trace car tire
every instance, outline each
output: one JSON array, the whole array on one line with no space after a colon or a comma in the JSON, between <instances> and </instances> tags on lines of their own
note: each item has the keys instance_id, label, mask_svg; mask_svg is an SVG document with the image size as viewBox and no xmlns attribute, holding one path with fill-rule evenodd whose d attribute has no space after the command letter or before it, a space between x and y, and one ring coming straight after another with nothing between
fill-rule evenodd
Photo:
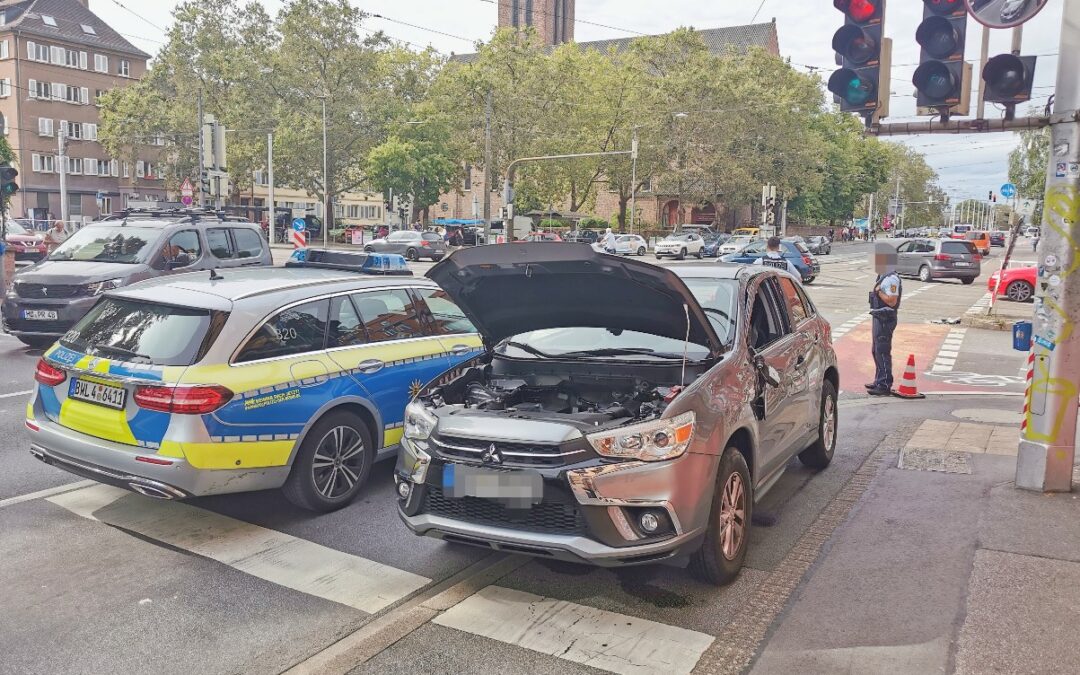
<instances>
[{"instance_id":1,"label":"car tire","mask_svg":"<svg viewBox=\"0 0 1080 675\"><path fill-rule=\"evenodd\" d=\"M640 257L644 257L646 254L646 249L643 247L639 247L637 251L637 255Z\"/></svg>"},{"instance_id":2,"label":"car tire","mask_svg":"<svg viewBox=\"0 0 1080 675\"><path fill-rule=\"evenodd\" d=\"M414 248L408 248L406 252L405 257L408 261L413 262L418 261L419 258L417 250Z\"/></svg>"},{"instance_id":3,"label":"car tire","mask_svg":"<svg viewBox=\"0 0 1080 675\"><path fill-rule=\"evenodd\" d=\"M961 281L963 285L971 285L975 280L975 278L971 277L967 277L965 278L961 278Z\"/></svg>"},{"instance_id":4,"label":"car tire","mask_svg":"<svg viewBox=\"0 0 1080 675\"><path fill-rule=\"evenodd\" d=\"M823 469L828 466L832 459L835 449L837 435L838 413L836 388L831 381L825 380L822 386L821 405L820 403L818 433L815 442L798 455L800 462L805 466L815 469Z\"/></svg>"},{"instance_id":5,"label":"car tire","mask_svg":"<svg viewBox=\"0 0 1080 675\"><path fill-rule=\"evenodd\" d=\"M745 559L749 539L752 510L752 488L749 471L744 457L737 448L727 447L720 459L707 529L700 548L691 555L688 567L692 575L701 581L719 586L731 583L737 576ZM722 525L725 520L732 524L727 529Z\"/></svg>"},{"instance_id":6,"label":"car tire","mask_svg":"<svg viewBox=\"0 0 1080 675\"><path fill-rule=\"evenodd\" d=\"M684 246L681 250L677 257L678 260L683 260L686 258L687 254L687 250Z\"/></svg>"},{"instance_id":7,"label":"car tire","mask_svg":"<svg viewBox=\"0 0 1080 675\"><path fill-rule=\"evenodd\" d=\"M290 473L282 489L286 498L298 507L317 512L330 512L348 505L359 493L370 473L375 457L370 431L361 417L347 410L336 410L328 413L311 427L294 459ZM349 477L355 478L351 485L347 485Z\"/></svg>"},{"instance_id":8,"label":"car tire","mask_svg":"<svg viewBox=\"0 0 1080 675\"><path fill-rule=\"evenodd\" d=\"M811 276L811 277L804 279L802 283L806 285L812 284L815 280L817 276Z\"/></svg>"},{"instance_id":9,"label":"car tire","mask_svg":"<svg viewBox=\"0 0 1080 675\"><path fill-rule=\"evenodd\" d=\"M444 257L443 255L434 255L430 258L433 262L437 262L441 261Z\"/></svg>"},{"instance_id":10,"label":"car tire","mask_svg":"<svg viewBox=\"0 0 1080 675\"><path fill-rule=\"evenodd\" d=\"M1017 302L1026 302L1032 299L1034 292L1032 285L1022 280L1016 280L1009 283L1005 290L1005 295L1011 300Z\"/></svg>"},{"instance_id":11,"label":"car tire","mask_svg":"<svg viewBox=\"0 0 1080 675\"><path fill-rule=\"evenodd\" d=\"M929 266L924 265L919 268L918 275L919 280L925 283L930 283L933 279L932 272Z\"/></svg>"},{"instance_id":12,"label":"car tire","mask_svg":"<svg viewBox=\"0 0 1080 675\"><path fill-rule=\"evenodd\" d=\"M703 258L704 256L703 249L699 249L696 254L696 256L699 260Z\"/></svg>"},{"instance_id":13,"label":"car tire","mask_svg":"<svg viewBox=\"0 0 1080 675\"><path fill-rule=\"evenodd\" d=\"M28 347L34 349L42 350L46 349L55 342L55 338L41 337L16 336L18 340Z\"/></svg>"},{"instance_id":14,"label":"car tire","mask_svg":"<svg viewBox=\"0 0 1080 675\"><path fill-rule=\"evenodd\" d=\"M369 246L365 247L364 252L370 254L370 253L374 253L374 251L373 247Z\"/></svg>"},{"instance_id":15,"label":"car tire","mask_svg":"<svg viewBox=\"0 0 1080 675\"><path fill-rule=\"evenodd\" d=\"M662 259L662 255L658 253L655 254L655 259L659 260Z\"/></svg>"}]
</instances>

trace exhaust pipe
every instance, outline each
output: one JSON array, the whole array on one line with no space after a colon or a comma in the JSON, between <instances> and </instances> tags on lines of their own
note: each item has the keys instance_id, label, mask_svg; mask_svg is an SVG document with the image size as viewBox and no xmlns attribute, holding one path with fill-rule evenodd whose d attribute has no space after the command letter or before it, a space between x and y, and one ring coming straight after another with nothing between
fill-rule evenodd
<instances>
[{"instance_id":1,"label":"exhaust pipe","mask_svg":"<svg viewBox=\"0 0 1080 675\"><path fill-rule=\"evenodd\" d=\"M147 497L166 500L172 500L177 498L177 496L165 490L153 485L133 482L129 482L128 485L132 490Z\"/></svg>"}]
</instances>

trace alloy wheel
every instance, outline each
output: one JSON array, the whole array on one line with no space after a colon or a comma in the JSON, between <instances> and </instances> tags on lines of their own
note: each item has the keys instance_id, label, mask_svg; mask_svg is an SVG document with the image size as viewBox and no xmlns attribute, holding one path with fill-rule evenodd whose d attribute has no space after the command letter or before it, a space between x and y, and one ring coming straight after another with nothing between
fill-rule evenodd
<instances>
[{"instance_id":1,"label":"alloy wheel","mask_svg":"<svg viewBox=\"0 0 1080 675\"><path fill-rule=\"evenodd\" d=\"M1007 289L1006 292L1008 298L1016 302L1026 302L1032 296L1032 289L1026 282L1018 281L1010 284Z\"/></svg>"},{"instance_id":2,"label":"alloy wheel","mask_svg":"<svg viewBox=\"0 0 1080 675\"><path fill-rule=\"evenodd\" d=\"M337 426L328 431L320 440L312 459L312 476L316 490L324 497L330 499L337 499L350 492L356 484L363 472L366 456L363 439L356 429L348 426Z\"/></svg>"},{"instance_id":3,"label":"alloy wheel","mask_svg":"<svg viewBox=\"0 0 1080 675\"><path fill-rule=\"evenodd\" d=\"M746 493L741 475L737 472L732 472L723 486L720 509L720 524L721 530L720 539L722 554L728 560L735 559L741 547L746 529Z\"/></svg>"},{"instance_id":4,"label":"alloy wheel","mask_svg":"<svg viewBox=\"0 0 1080 675\"><path fill-rule=\"evenodd\" d=\"M831 396L826 396L823 408L822 419L822 438L826 451L831 455L835 446L837 420L835 399Z\"/></svg>"}]
</instances>

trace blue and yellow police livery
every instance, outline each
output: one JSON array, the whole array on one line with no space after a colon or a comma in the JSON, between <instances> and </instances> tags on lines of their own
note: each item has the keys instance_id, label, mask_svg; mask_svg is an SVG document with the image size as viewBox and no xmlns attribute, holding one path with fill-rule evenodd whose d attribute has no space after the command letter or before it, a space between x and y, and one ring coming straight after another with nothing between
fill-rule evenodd
<instances>
[{"instance_id":1,"label":"blue and yellow police livery","mask_svg":"<svg viewBox=\"0 0 1080 675\"><path fill-rule=\"evenodd\" d=\"M108 293L78 324L44 354L36 370L37 389L26 410L33 454L43 461L81 475L157 497L171 499L282 487L291 501L305 508L324 511L342 507L357 495L376 459L392 454L401 437L404 407L418 389L441 373L482 351L481 341L460 309L431 281L398 273L405 265L399 256L337 254L328 262L311 261L297 266L191 274L146 282Z\"/></svg>"}]
</instances>

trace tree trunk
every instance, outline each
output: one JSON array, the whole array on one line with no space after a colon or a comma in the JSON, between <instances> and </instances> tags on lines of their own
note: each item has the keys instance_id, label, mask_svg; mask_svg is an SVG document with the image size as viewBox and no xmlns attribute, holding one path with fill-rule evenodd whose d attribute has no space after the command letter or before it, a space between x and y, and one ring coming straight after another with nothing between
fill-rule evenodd
<instances>
[{"instance_id":1,"label":"tree trunk","mask_svg":"<svg viewBox=\"0 0 1080 675\"><path fill-rule=\"evenodd\" d=\"M631 196L620 191L619 196L619 209L618 213L619 231L621 233L626 233L628 204Z\"/></svg>"}]
</instances>

